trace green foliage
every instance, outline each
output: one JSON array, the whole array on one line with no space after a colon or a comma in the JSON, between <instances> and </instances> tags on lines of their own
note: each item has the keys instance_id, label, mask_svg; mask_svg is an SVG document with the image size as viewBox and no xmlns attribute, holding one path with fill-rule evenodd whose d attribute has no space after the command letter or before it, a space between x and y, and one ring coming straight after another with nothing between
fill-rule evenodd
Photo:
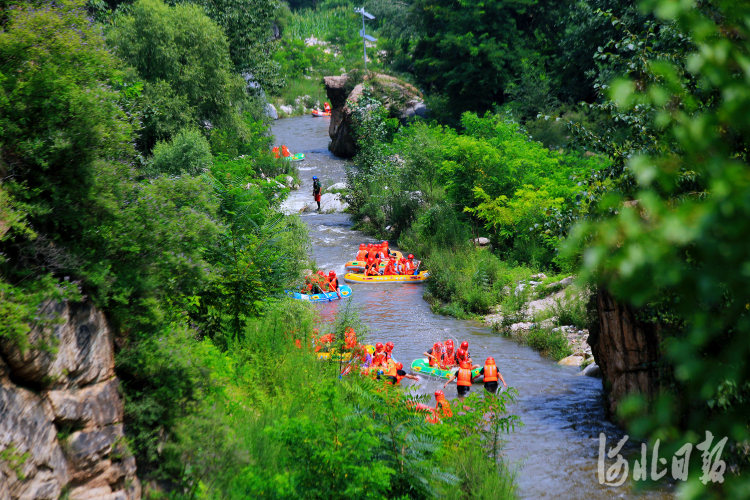
<instances>
[{"instance_id":1,"label":"green foliage","mask_svg":"<svg viewBox=\"0 0 750 500\"><path fill-rule=\"evenodd\" d=\"M512 81L514 74L520 70L520 62L526 50L525 40L517 26L517 20L534 3L529 0L494 0L481 3L469 3L452 0L429 1L414 0L413 9L421 17L422 35L416 46L414 56L415 73L420 83L430 91L447 96L454 117L465 111L484 112L490 110L494 104L503 102L503 93Z\"/></svg>"},{"instance_id":2,"label":"green foliage","mask_svg":"<svg viewBox=\"0 0 750 500\"><path fill-rule=\"evenodd\" d=\"M531 347L539 351L543 356L547 356L557 361L573 354L573 352L569 346L567 336L559 329L555 330L542 328L533 328L523 337L522 341Z\"/></svg>"},{"instance_id":3,"label":"green foliage","mask_svg":"<svg viewBox=\"0 0 750 500\"><path fill-rule=\"evenodd\" d=\"M198 131L194 129L182 129L168 142L158 142L154 148L150 167L155 175L161 174L175 176L184 174L194 176L199 175L209 170L212 166L213 158L209 144L205 137Z\"/></svg>"},{"instance_id":4,"label":"green foliage","mask_svg":"<svg viewBox=\"0 0 750 500\"><path fill-rule=\"evenodd\" d=\"M117 16L107 34L108 42L117 55L133 67L147 84L144 91L152 105L144 114L143 149L148 152L158 140L170 139L163 133L184 125L185 120L192 117L191 125L203 129L209 124L214 127L232 130L244 137L248 134L240 110L247 100L244 78L233 73L234 67L229 55L230 47L224 32L206 15L201 7L182 3L171 8L158 0L139 0L124 14ZM153 91L149 86L158 86Z\"/></svg>"}]
</instances>

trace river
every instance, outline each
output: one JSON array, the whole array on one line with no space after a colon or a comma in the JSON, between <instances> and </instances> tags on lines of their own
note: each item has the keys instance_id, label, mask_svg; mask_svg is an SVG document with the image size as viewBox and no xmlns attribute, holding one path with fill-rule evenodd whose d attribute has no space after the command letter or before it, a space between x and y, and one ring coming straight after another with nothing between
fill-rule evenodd
<instances>
[{"instance_id":1,"label":"river","mask_svg":"<svg viewBox=\"0 0 750 500\"><path fill-rule=\"evenodd\" d=\"M509 409L521 418L524 425L509 436L504 449L509 464L516 469L521 498L590 499L670 499L675 497L667 488L637 493L629 486L611 487L599 484L597 473L600 432L607 434L607 450L623 437L623 432L605 418L601 380L578 375L578 368L560 366L530 349L491 331L480 322L456 319L432 313L428 304L422 299L423 285L414 284L394 285L351 284L353 291L352 301L360 307L362 318L370 330L369 343L392 341L395 345L394 356L407 367L436 341L452 338L458 343L468 340L473 359L480 360L493 356L508 385L516 388L519 394L517 403ZM327 149L329 118L315 118L307 116L277 120L272 127L277 145L286 144L293 153L304 152L307 160L298 164L302 180L300 190L293 192L283 207L290 212L296 212L312 201L312 175L318 175L324 186L344 181L346 161L333 156ZM336 271L340 277L344 274L344 263L353 259L360 243L376 242L373 238L352 230L348 214L302 214L309 228L314 257L320 269ZM422 379L417 384L421 393L431 394L443 385L438 380ZM331 317L340 306L341 301L321 305L322 315ZM456 387L454 383L445 390L448 398L456 397ZM481 390L476 384L472 391ZM608 468L614 460L607 460ZM627 449L633 453L634 445Z\"/></svg>"}]
</instances>

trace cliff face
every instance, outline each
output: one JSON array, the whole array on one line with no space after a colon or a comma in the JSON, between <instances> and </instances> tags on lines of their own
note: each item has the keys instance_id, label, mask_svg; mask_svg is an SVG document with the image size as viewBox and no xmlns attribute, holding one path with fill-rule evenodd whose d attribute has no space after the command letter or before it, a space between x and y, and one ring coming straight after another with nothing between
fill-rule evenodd
<instances>
[{"instance_id":1,"label":"cliff face","mask_svg":"<svg viewBox=\"0 0 750 500\"><path fill-rule=\"evenodd\" d=\"M329 128L329 134L332 139L328 149L337 156L345 158L351 158L357 153L357 146L352 134L352 110L346 103L356 103L363 91L363 85L359 84L353 87L352 92L347 92L347 75L325 77L324 82L331 107L331 118ZM372 74L365 77L365 81L370 83L373 87L378 89L384 104L389 107L397 101L401 119L405 120L418 116L425 117L427 110L421 99L421 95L417 89L390 76L378 74Z\"/></svg>"},{"instance_id":2,"label":"cliff face","mask_svg":"<svg viewBox=\"0 0 750 500\"><path fill-rule=\"evenodd\" d=\"M139 500L141 496L140 484L136 476L135 460L125 447L123 427L123 405L114 371L114 338L105 316L90 304L72 304L50 301L43 305L39 315L57 314L60 320L45 330L37 326L30 334L31 345L52 344L54 349L30 349L23 353L7 342L0 341L0 500L31 499L57 499L64 495L73 500Z\"/></svg>"},{"instance_id":3,"label":"cliff face","mask_svg":"<svg viewBox=\"0 0 750 500\"><path fill-rule=\"evenodd\" d=\"M596 362L601 369L609 402L608 411L615 416L618 404L626 395L637 393L648 399L654 398L659 390L659 373L657 362L661 356L660 349L660 338L658 325L641 322L637 319L635 312L630 306L618 302L605 290L599 290L597 296L599 312L599 332L591 332L588 339Z\"/></svg>"}]
</instances>

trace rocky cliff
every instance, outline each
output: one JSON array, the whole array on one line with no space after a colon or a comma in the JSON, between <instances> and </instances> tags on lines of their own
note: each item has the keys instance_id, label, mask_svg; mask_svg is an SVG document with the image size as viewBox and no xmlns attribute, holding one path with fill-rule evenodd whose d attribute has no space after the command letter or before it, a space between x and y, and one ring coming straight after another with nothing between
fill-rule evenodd
<instances>
[{"instance_id":1,"label":"rocky cliff","mask_svg":"<svg viewBox=\"0 0 750 500\"><path fill-rule=\"evenodd\" d=\"M141 496L135 461L125 446L123 427L123 404L114 370L114 342L113 333L104 315L89 303L75 304L49 301L42 306L39 317L58 317L52 326L34 328L30 335L31 344L46 348L34 348L21 352L16 346L0 341L0 500L23 499L56 499L66 497L72 500L138 500Z\"/></svg>"},{"instance_id":2,"label":"rocky cliff","mask_svg":"<svg viewBox=\"0 0 750 500\"><path fill-rule=\"evenodd\" d=\"M349 84L349 75L336 76L325 77L324 82L329 102L332 108L329 129L331 140L329 147L330 151L337 156L345 158L351 158L356 154L357 150L351 127L352 110L347 103L356 103L363 91L363 84L357 84L352 88ZM392 109L392 113L404 120L417 116L425 117L427 110L417 89L390 76L378 74L371 74L364 77L364 82L372 87L376 96L383 101L385 105Z\"/></svg>"},{"instance_id":3,"label":"rocky cliff","mask_svg":"<svg viewBox=\"0 0 750 500\"><path fill-rule=\"evenodd\" d=\"M633 308L617 301L605 290L598 290L597 297L599 316L599 331L591 331L588 338L595 359L601 370L604 380L604 385L608 398L608 410L614 417L619 402L629 394L639 393L648 399L654 398L659 390L659 372L657 363L661 356L659 326L654 324L639 321Z\"/></svg>"}]
</instances>

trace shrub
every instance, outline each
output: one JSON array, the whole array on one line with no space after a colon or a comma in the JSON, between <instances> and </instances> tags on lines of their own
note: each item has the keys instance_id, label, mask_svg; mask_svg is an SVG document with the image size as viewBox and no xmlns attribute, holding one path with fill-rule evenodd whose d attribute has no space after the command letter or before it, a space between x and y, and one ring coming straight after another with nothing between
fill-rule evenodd
<instances>
[{"instance_id":1,"label":"shrub","mask_svg":"<svg viewBox=\"0 0 750 500\"><path fill-rule=\"evenodd\" d=\"M564 358L573 354L568 344L567 338L561 329L554 330L537 328L532 328L523 339L526 344L539 351L542 355L547 356L555 360L559 360Z\"/></svg>"},{"instance_id":2,"label":"shrub","mask_svg":"<svg viewBox=\"0 0 750 500\"><path fill-rule=\"evenodd\" d=\"M199 175L209 170L213 163L213 159L208 141L197 129L182 129L170 142L158 142L155 147L150 169L152 174L161 175L159 174L176 176L184 174L192 176Z\"/></svg>"}]
</instances>

